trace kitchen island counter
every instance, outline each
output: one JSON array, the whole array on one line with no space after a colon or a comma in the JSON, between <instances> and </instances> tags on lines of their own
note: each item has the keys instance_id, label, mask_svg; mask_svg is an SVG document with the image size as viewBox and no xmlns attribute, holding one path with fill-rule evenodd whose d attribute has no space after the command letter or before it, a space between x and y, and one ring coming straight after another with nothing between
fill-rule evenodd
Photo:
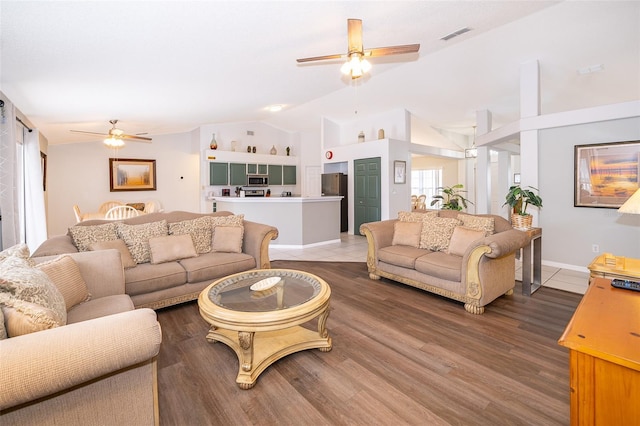
<instances>
[{"instance_id":1,"label":"kitchen island counter","mask_svg":"<svg viewBox=\"0 0 640 426\"><path fill-rule=\"evenodd\" d=\"M210 199L213 203L216 211L230 211L236 214L244 214L246 220L267 224L277 227L279 231L279 237L270 243L279 247L300 247L340 242L340 202L343 196L291 197L272 196L268 197L214 197Z\"/></svg>"}]
</instances>

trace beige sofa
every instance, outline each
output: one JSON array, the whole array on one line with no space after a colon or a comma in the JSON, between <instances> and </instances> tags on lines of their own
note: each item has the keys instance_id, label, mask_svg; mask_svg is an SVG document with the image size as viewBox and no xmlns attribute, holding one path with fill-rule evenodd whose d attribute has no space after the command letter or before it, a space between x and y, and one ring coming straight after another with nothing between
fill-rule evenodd
<instances>
[{"instance_id":1,"label":"beige sofa","mask_svg":"<svg viewBox=\"0 0 640 426\"><path fill-rule=\"evenodd\" d=\"M247 270L259 268L266 269L270 268L269 251L269 242L278 236L278 228L240 219L243 230L241 242L241 252L210 252L180 256L175 260L154 264L147 261L125 269L125 293L131 297L135 306L156 309L196 299L201 291L215 279ZM205 217L231 219L235 216L230 212L221 212L206 214L176 211L147 214L117 222L132 226L155 224L166 221L165 232L169 232L175 225L192 223L200 221ZM33 254L33 258L78 252L71 230L67 235L55 236L44 242ZM106 225L115 223L107 220L91 220L79 223L75 227ZM200 240L204 233L201 228L193 231L193 241ZM177 245L171 243L165 251L175 250Z\"/></svg>"},{"instance_id":2,"label":"beige sofa","mask_svg":"<svg viewBox=\"0 0 640 426\"><path fill-rule=\"evenodd\" d=\"M120 252L112 250L71 254L92 297L67 311L67 325L0 340L0 425L76 425L114 424L158 425L158 415L156 357L159 352L162 336L155 312L150 309L135 309L131 300L124 292L125 286Z\"/></svg>"},{"instance_id":3,"label":"beige sofa","mask_svg":"<svg viewBox=\"0 0 640 426\"><path fill-rule=\"evenodd\" d=\"M435 211L423 210L405 214L404 220L395 219L362 224L359 232L367 237L368 245L367 264L370 278L376 280L383 277L462 302L469 313L482 314L487 304L504 294L512 294L515 283L515 252L530 241L526 233L516 230L503 217L492 215L471 215L449 210ZM416 227L410 231L406 223L395 225L399 222L420 222L418 241L411 239ZM492 231L482 228L485 224L493 222ZM450 231L436 237L430 234L439 234L445 227ZM425 248L424 240L431 241L431 248ZM439 219L430 219L423 215L435 216Z\"/></svg>"}]
</instances>

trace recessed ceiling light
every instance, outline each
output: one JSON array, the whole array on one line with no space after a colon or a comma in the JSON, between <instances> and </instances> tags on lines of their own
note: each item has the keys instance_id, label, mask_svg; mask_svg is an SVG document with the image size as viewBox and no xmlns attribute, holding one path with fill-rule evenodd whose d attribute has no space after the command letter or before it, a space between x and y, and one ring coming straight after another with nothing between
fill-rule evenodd
<instances>
[{"instance_id":1,"label":"recessed ceiling light","mask_svg":"<svg viewBox=\"0 0 640 426\"><path fill-rule=\"evenodd\" d=\"M603 71L604 69L604 65L602 64L595 64L597 65L586 66L588 67L579 68L577 71L578 74L583 75L596 72Z\"/></svg>"},{"instance_id":2,"label":"recessed ceiling light","mask_svg":"<svg viewBox=\"0 0 640 426\"><path fill-rule=\"evenodd\" d=\"M279 104L274 104L276 105L271 105L267 107L267 110L271 112L278 112L282 110L283 109L283 105Z\"/></svg>"}]
</instances>

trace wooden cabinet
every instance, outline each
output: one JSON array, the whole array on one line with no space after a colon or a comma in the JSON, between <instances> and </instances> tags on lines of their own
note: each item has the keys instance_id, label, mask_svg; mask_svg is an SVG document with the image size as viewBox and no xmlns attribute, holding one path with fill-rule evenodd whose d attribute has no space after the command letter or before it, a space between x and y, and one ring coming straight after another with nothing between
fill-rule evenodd
<instances>
[{"instance_id":1,"label":"wooden cabinet","mask_svg":"<svg viewBox=\"0 0 640 426\"><path fill-rule=\"evenodd\" d=\"M283 165L285 166L282 166L282 184L285 185L295 185L296 183L296 166L287 165Z\"/></svg>"},{"instance_id":2,"label":"wooden cabinet","mask_svg":"<svg viewBox=\"0 0 640 426\"><path fill-rule=\"evenodd\" d=\"M559 340L559 344L570 349L569 358L571 413L571 425L626 425L637 424L640 417L640 329L640 293L612 287L609 279L595 278L592 282L562 336Z\"/></svg>"},{"instance_id":3,"label":"wooden cabinet","mask_svg":"<svg viewBox=\"0 0 640 426\"><path fill-rule=\"evenodd\" d=\"M228 185L229 181L229 164L225 162L226 163L215 163L211 162L209 166L210 170L209 183L211 185Z\"/></svg>"},{"instance_id":4,"label":"wooden cabinet","mask_svg":"<svg viewBox=\"0 0 640 426\"><path fill-rule=\"evenodd\" d=\"M247 184L246 163L229 163L230 173L230 185L238 186L242 186Z\"/></svg>"}]
</instances>

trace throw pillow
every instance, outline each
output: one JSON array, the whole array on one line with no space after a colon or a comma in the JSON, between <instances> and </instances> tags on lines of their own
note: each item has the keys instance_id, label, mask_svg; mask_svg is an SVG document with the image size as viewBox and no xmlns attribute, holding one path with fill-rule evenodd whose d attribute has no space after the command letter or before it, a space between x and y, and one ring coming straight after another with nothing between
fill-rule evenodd
<instances>
[{"instance_id":1,"label":"throw pillow","mask_svg":"<svg viewBox=\"0 0 640 426\"><path fill-rule=\"evenodd\" d=\"M106 223L106 224L86 226L77 225L68 229L75 246L77 247L78 251L87 251L92 243L106 241L115 240L119 238L116 229L116 223Z\"/></svg>"},{"instance_id":2,"label":"throw pillow","mask_svg":"<svg viewBox=\"0 0 640 426\"><path fill-rule=\"evenodd\" d=\"M437 217L438 214L437 211L420 212L413 212L400 211L398 214L398 220L405 222L421 222L428 218Z\"/></svg>"},{"instance_id":3,"label":"throw pillow","mask_svg":"<svg viewBox=\"0 0 640 426\"><path fill-rule=\"evenodd\" d=\"M14 300L9 304L2 303L5 298L6 294L0 293L0 316L4 319L6 331L6 337L14 337L35 332L57 327L60 325L57 320L57 314L51 309L32 303L19 300Z\"/></svg>"},{"instance_id":4,"label":"throw pillow","mask_svg":"<svg viewBox=\"0 0 640 426\"><path fill-rule=\"evenodd\" d=\"M473 229L477 230L481 230L485 232L485 236L492 235L494 232L495 221L493 217L488 217L476 216L465 214L458 214L457 219L462 221L462 226Z\"/></svg>"},{"instance_id":5,"label":"throw pillow","mask_svg":"<svg viewBox=\"0 0 640 426\"><path fill-rule=\"evenodd\" d=\"M460 225L461 222L456 219L452 218L431 217L424 221L421 237L420 248L425 248L434 251L446 251L448 247L451 236L456 226Z\"/></svg>"},{"instance_id":6,"label":"throw pillow","mask_svg":"<svg viewBox=\"0 0 640 426\"><path fill-rule=\"evenodd\" d=\"M177 235L190 234L198 254L207 253L211 251L212 233L212 223L210 215L194 219L171 223L168 224L170 235Z\"/></svg>"},{"instance_id":7,"label":"throw pillow","mask_svg":"<svg viewBox=\"0 0 640 426\"><path fill-rule=\"evenodd\" d=\"M216 226L213 233L212 252L223 252L240 253L242 252L243 236L244 227L240 226Z\"/></svg>"},{"instance_id":8,"label":"throw pillow","mask_svg":"<svg viewBox=\"0 0 640 426\"><path fill-rule=\"evenodd\" d=\"M173 235L150 238L149 240L150 252L150 260L151 264L156 264L173 261L181 259L194 257L198 256L191 235L187 234L182 235Z\"/></svg>"},{"instance_id":9,"label":"throw pillow","mask_svg":"<svg viewBox=\"0 0 640 426\"><path fill-rule=\"evenodd\" d=\"M5 320L4 315L2 312L2 308L0 304L0 340L6 339L8 337L7 334L5 324Z\"/></svg>"},{"instance_id":10,"label":"throw pillow","mask_svg":"<svg viewBox=\"0 0 640 426\"><path fill-rule=\"evenodd\" d=\"M89 246L89 250L93 251L111 249L116 249L120 251L123 267L126 269L131 268L137 266L137 264L131 255L128 248L123 240L118 239L116 240L106 241L93 243Z\"/></svg>"},{"instance_id":11,"label":"throw pillow","mask_svg":"<svg viewBox=\"0 0 640 426\"><path fill-rule=\"evenodd\" d=\"M167 221L165 220L155 222L151 222L138 225L131 225L120 222L116 223L118 235L123 239L133 258L138 264L143 263L150 262L150 255L149 240L154 237L159 237L168 235Z\"/></svg>"},{"instance_id":12,"label":"throw pillow","mask_svg":"<svg viewBox=\"0 0 640 426\"><path fill-rule=\"evenodd\" d=\"M422 227L422 222L405 222L399 221L394 224L394 231L392 245L399 245L410 246L418 248L420 242Z\"/></svg>"},{"instance_id":13,"label":"throw pillow","mask_svg":"<svg viewBox=\"0 0 640 426\"><path fill-rule=\"evenodd\" d=\"M10 296L1 303L5 306L12 307L19 301L23 301L35 304L52 310L55 315L55 320L58 325L62 325L66 324L66 307L64 298L60 292L46 274L42 271L36 268L31 267L29 263L24 259L14 257L7 259L0 264L0 292L8 294Z\"/></svg>"},{"instance_id":14,"label":"throw pillow","mask_svg":"<svg viewBox=\"0 0 640 426\"><path fill-rule=\"evenodd\" d=\"M67 255L63 255L55 259L35 266L36 268L46 273L49 278L61 293L65 302L67 312L73 307L83 302L88 301L91 297L86 284L74 259Z\"/></svg>"},{"instance_id":15,"label":"throw pillow","mask_svg":"<svg viewBox=\"0 0 640 426\"><path fill-rule=\"evenodd\" d=\"M454 230L451 237L447 253L459 256L463 256L470 245L475 241L484 237L485 237L485 230L477 230L458 225Z\"/></svg>"},{"instance_id":16,"label":"throw pillow","mask_svg":"<svg viewBox=\"0 0 640 426\"><path fill-rule=\"evenodd\" d=\"M243 226L244 220L244 213L239 215L221 216L208 216L212 227L221 226Z\"/></svg>"},{"instance_id":17,"label":"throw pillow","mask_svg":"<svg viewBox=\"0 0 640 426\"><path fill-rule=\"evenodd\" d=\"M16 257L24 259L29 259L30 255L30 251L28 246L24 243L20 243L4 250L0 254L0 262L1 262L10 257Z\"/></svg>"}]
</instances>

